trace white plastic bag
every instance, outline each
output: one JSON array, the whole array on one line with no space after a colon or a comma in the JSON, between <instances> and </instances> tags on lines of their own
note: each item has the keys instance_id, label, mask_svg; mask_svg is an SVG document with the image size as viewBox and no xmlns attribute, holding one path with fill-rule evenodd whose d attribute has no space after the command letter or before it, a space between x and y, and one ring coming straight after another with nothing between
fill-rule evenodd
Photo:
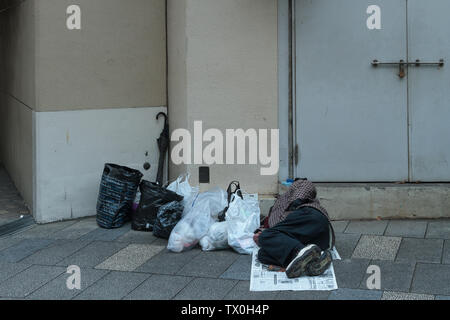
<instances>
[{"instance_id":1,"label":"white plastic bag","mask_svg":"<svg viewBox=\"0 0 450 320\"><path fill-rule=\"evenodd\" d=\"M187 174L186 175L182 175L179 177L167 187L167 190L177 193L179 195L183 196L183 204L185 207L191 205L195 198L199 192L199 188L197 187L192 187L189 183L190 174Z\"/></svg>"},{"instance_id":2,"label":"white plastic bag","mask_svg":"<svg viewBox=\"0 0 450 320\"><path fill-rule=\"evenodd\" d=\"M208 251L221 250L225 249L229 247L228 242L228 224L225 220L224 222L217 222L212 225L209 230L207 235L200 240L200 244L203 251Z\"/></svg>"},{"instance_id":3,"label":"white plastic bag","mask_svg":"<svg viewBox=\"0 0 450 320\"><path fill-rule=\"evenodd\" d=\"M253 195L243 194L244 199L240 198L239 196L233 195L229 208L226 214L226 220L228 223L228 245L241 254L251 255L256 245L253 240L254 231L260 227L260 209L257 195Z\"/></svg>"},{"instance_id":4,"label":"white plastic bag","mask_svg":"<svg viewBox=\"0 0 450 320\"><path fill-rule=\"evenodd\" d=\"M226 207L227 201L226 192L219 188L217 188L204 193L198 194L192 202L192 203L185 207L184 210L183 217L173 230L170 236L168 246L169 250L177 253L191 249L198 244L198 243L202 237L206 236L212 224L214 224L218 213Z\"/></svg>"}]
</instances>

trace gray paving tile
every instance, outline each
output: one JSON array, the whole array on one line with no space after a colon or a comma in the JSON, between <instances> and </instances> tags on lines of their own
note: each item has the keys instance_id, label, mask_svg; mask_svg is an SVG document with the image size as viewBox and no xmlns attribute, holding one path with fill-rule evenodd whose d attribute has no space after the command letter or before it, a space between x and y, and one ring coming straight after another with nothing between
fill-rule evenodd
<instances>
[{"instance_id":1,"label":"gray paving tile","mask_svg":"<svg viewBox=\"0 0 450 320\"><path fill-rule=\"evenodd\" d=\"M7 236L9 237L0 238L0 251L1 251L14 245L15 245L23 240L24 239L13 238L15 237Z\"/></svg>"},{"instance_id":2,"label":"gray paving tile","mask_svg":"<svg viewBox=\"0 0 450 320\"><path fill-rule=\"evenodd\" d=\"M336 233L336 245L335 243L336 248L340 255L342 259L348 259L352 257L355 248L359 241L361 237L361 235L357 234L342 234Z\"/></svg>"},{"instance_id":3,"label":"gray paving tile","mask_svg":"<svg viewBox=\"0 0 450 320\"><path fill-rule=\"evenodd\" d=\"M133 271L139 267L155 255L165 249L165 247L156 245L135 244L131 244L126 247L104 261L95 268L98 269L103 269L119 271Z\"/></svg>"},{"instance_id":4,"label":"gray paving tile","mask_svg":"<svg viewBox=\"0 0 450 320\"><path fill-rule=\"evenodd\" d=\"M335 270L337 282L339 288L360 288L361 283L365 276L370 262L370 260L358 259L350 260L346 259L348 260L334 261L333 263Z\"/></svg>"},{"instance_id":5,"label":"gray paving tile","mask_svg":"<svg viewBox=\"0 0 450 320\"><path fill-rule=\"evenodd\" d=\"M222 274L238 259L239 255L231 250L224 251L202 252L194 258L181 269L177 274L180 275L190 276L205 277L210 277L217 278Z\"/></svg>"},{"instance_id":6,"label":"gray paving tile","mask_svg":"<svg viewBox=\"0 0 450 320\"><path fill-rule=\"evenodd\" d=\"M50 245L54 241L47 239L24 239L18 243L5 249L0 252L0 261L7 262L18 262L29 256L34 253Z\"/></svg>"},{"instance_id":7,"label":"gray paving tile","mask_svg":"<svg viewBox=\"0 0 450 320\"><path fill-rule=\"evenodd\" d=\"M419 294L408 293L400 292L390 292L388 291L383 293L382 300L434 300L435 297L433 295Z\"/></svg>"},{"instance_id":8,"label":"gray paving tile","mask_svg":"<svg viewBox=\"0 0 450 320\"><path fill-rule=\"evenodd\" d=\"M435 300L450 300L450 296L437 296L436 295Z\"/></svg>"},{"instance_id":9,"label":"gray paving tile","mask_svg":"<svg viewBox=\"0 0 450 320\"><path fill-rule=\"evenodd\" d=\"M416 293L430 294L447 296L450 295L450 265L428 264L418 263L416 267L415 275L412 283L411 292Z\"/></svg>"},{"instance_id":10,"label":"gray paving tile","mask_svg":"<svg viewBox=\"0 0 450 320\"><path fill-rule=\"evenodd\" d=\"M124 299L129 300L169 300L173 298L194 279L190 277L161 275L153 275L146 280L138 287L126 296Z\"/></svg>"},{"instance_id":11,"label":"gray paving tile","mask_svg":"<svg viewBox=\"0 0 450 320\"><path fill-rule=\"evenodd\" d=\"M14 235L15 238L28 239L33 239L37 238L46 239L51 239L54 234L78 222L75 220L70 220L72 221L67 221L40 225L36 225L31 228L24 231L18 233Z\"/></svg>"},{"instance_id":12,"label":"gray paving tile","mask_svg":"<svg viewBox=\"0 0 450 320\"><path fill-rule=\"evenodd\" d=\"M251 270L252 256L246 255L242 255L219 277L225 279L244 280L242 281L250 280L251 272Z\"/></svg>"},{"instance_id":13,"label":"gray paving tile","mask_svg":"<svg viewBox=\"0 0 450 320\"><path fill-rule=\"evenodd\" d=\"M12 263L0 262L0 283L17 274L21 272L30 266L29 264L21 263Z\"/></svg>"},{"instance_id":14,"label":"gray paving tile","mask_svg":"<svg viewBox=\"0 0 450 320\"><path fill-rule=\"evenodd\" d=\"M331 292L327 291L295 291L297 292L291 291L282 291L284 292L279 292L276 298L276 300L302 300L306 301L315 300L327 300L329 297Z\"/></svg>"},{"instance_id":15,"label":"gray paving tile","mask_svg":"<svg viewBox=\"0 0 450 320\"><path fill-rule=\"evenodd\" d=\"M177 300L220 300L224 298L229 291L236 285L238 281L234 280L218 279L214 279L196 278L185 287L174 299Z\"/></svg>"},{"instance_id":16,"label":"gray paving tile","mask_svg":"<svg viewBox=\"0 0 450 320\"><path fill-rule=\"evenodd\" d=\"M444 246L442 261L442 263L446 264L450 264L450 240L446 240Z\"/></svg>"},{"instance_id":17,"label":"gray paving tile","mask_svg":"<svg viewBox=\"0 0 450 320\"><path fill-rule=\"evenodd\" d=\"M277 296L278 292L250 292L250 281L239 281L233 288L225 297L224 300L274 300Z\"/></svg>"},{"instance_id":18,"label":"gray paving tile","mask_svg":"<svg viewBox=\"0 0 450 320\"><path fill-rule=\"evenodd\" d=\"M330 297L329 295L329 300L380 300L382 296L382 292L380 291L375 291L356 289L338 289L338 290L331 292Z\"/></svg>"},{"instance_id":19,"label":"gray paving tile","mask_svg":"<svg viewBox=\"0 0 450 320\"><path fill-rule=\"evenodd\" d=\"M191 261L202 252L198 249L194 249L180 254L170 252L166 250L155 256L138 268L137 267L136 272L143 272L156 274L173 275L177 274L183 267Z\"/></svg>"},{"instance_id":20,"label":"gray paving tile","mask_svg":"<svg viewBox=\"0 0 450 320\"><path fill-rule=\"evenodd\" d=\"M427 228L427 221L419 221L399 220L394 221L390 221L385 234L387 236L394 236L414 238L424 238Z\"/></svg>"},{"instance_id":21,"label":"gray paving tile","mask_svg":"<svg viewBox=\"0 0 450 320\"><path fill-rule=\"evenodd\" d=\"M387 261L371 261L369 265L374 265L380 267L381 275L381 290L388 291L394 291L409 292L415 268L415 263L402 263ZM367 279L371 276L366 273L360 287L362 289L367 289Z\"/></svg>"},{"instance_id":22,"label":"gray paving tile","mask_svg":"<svg viewBox=\"0 0 450 320\"><path fill-rule=\"evenodd\" d=\"M151 232L142 232L131 230L117 238L116 241L123 242L132 243L147 244L151 244L158 239L158 238L154 236Z\"/></svg>"},{"instance_id":23,"label":"gray paving tile","mask_svg":"<svg viewBox=\"0 0 450 320\"><path fill-rule=\"evenodd\" d=\"M71 274L64 273L54 279L35 291L27 297L27 299L38 300L69 300L73 298L87 288L106 275L109 271L102 270L98 270L87 268L81 268L81 289L79 290L76 289L72 290L68 289L66 282L70 275Z\"/></svg>"},{"instance_id":24,"label":"gray paving tile","mask_svg":"<svg viewBox=\"0 0 450 320\"><path fill-rule=\"evenodd\" d=\"M65 258L73 254L88 245L91 241L69 240L57 240L49 246L31 255L23 260L22 262L31 264L46 265L55 265L61 261Z\"/></svg>"},{"instance_id":25,"label":"gray paving tile","mask_svg":"<svg viewBox=\"0 0 450 320\"><path fill-rule=\"evenodd\" d=\"M64 259L56 265L64 266L75 265L82 267L94 267L113 255L126 246L126 243L108 242L95 241L78 251L72 255Z\"/></svg>"},{"instance_id":26,"label":"gray paving tile","mask_svg":"<svg viewBox=\"0 0 450 320\"><path fill-rule=\"evenodd\" d=\"M123 298L145 281L150 275L139 273L113 271L79 294L74 298L77 300L118 300Z\"/></svg>"},{"instance_id":27,"label":"gray paving tile","mask_svg":"<svg viewBox=\"0 0 450 320\"><path fill-rule=\"evenodd\" d=\"M332 225L335 232L336 233L343 233L347 227L349 223L349 221L332 221Z\"/></svg>"},{"instance_id":28,"label":"gray paving tile","mask_svg":"<svg viewBox=\"0 0 450 320\"><path fill-rule=\"evenodd\" d=\"M441 220L437 221L429 222L427 231L426 238L443 239L450 239L450 220Z\"/></svg>"},{"instance_id":29,"label":"gray paving tile","mask_svg":"<svg viewBox=\"0 0 450 320\"><path fill-rule=\"evenodd\" d=\"M351 221L347 227L345 231L345 233L355 234L376 235L383 235L387 227L388 223L388 221Z\"/></svg>"},{"instance_id":30,"label":"gray paving tile","mask_svg":"<svg viewBox=\"0 0 450 320\"><path fill-rule=\"evenodd\" d=\"M97 228L94 230L80 237L80 240L102 241L113 241L117 239L125 234L130 231L131 227L131 224L127 223L129 224L127 224L120 228L114 229L109 229Z\"/></svg>"},{"instance_id":31,"label":"gray paving tile","mask_svg":"<svg viewBox=\"0 0 450 320\"><path fill-rule=\"evenodd\" d=\"M0 284L0 296L5 297L25 297L37 289L66 271L66 269L61 267L49 266L33 266L29 268L5 281Z\"/></svg>"},{"instance_id":32,"label":"gray paving tile","mask_svg":"<svg viewBox=\"0 0 450 320\"><path fill-rule=\"evenodd\" d=\"M395 259L401 242L401 238L395 237L369 236L363 235L360 240L353 254L353 258L371 259L378 260L393 260Z\"/></svg>"},{"instance_id":33,"label":"gray paving tile","mask_svg":"<svg viewBox=\"0 0 450 320\"><path fill-rule=\"evenodd\" d=\"M433 239L421 239L403 238L402 242L399 249L396 260L399 261L425 262L428 263L441 263L442 254L443 246L443 240Z\"/></svg>"},{"instance_id":34,"label":"gray paving tile","mask_svg":"<svg viewBox=\"0 0 450 320\"><path fill-rule=\"evenodd\" d=\"M52 235L52 238L59 239L78 239L94 230L99 228L94 218L88 218L90 219L85 219L78 221L74 224L57 232Z\"/></svg>"}]
</instances>

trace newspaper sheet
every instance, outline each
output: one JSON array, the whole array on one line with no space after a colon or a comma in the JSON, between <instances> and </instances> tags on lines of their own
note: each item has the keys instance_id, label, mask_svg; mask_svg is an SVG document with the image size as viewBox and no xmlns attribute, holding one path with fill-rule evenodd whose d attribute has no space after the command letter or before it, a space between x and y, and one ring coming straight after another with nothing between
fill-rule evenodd
<instances>
[{"instance_id":1,"label":"newspaper sheet","mask_svg":"<svg viewBox=\"0 0 450 320\"><path fill-rule=\"evenodd\" d=\"M316 277L302 277L295 279L289 279L284 272L279 272L269 271L267 266L260 263L257 258L258 248L253 253L250 288L250 291L330 291L338 289L333 264L323 275ZM336 249L334 249L332 253L334 259L339 260L341 259Z\"/></svg>"}]
</instances>

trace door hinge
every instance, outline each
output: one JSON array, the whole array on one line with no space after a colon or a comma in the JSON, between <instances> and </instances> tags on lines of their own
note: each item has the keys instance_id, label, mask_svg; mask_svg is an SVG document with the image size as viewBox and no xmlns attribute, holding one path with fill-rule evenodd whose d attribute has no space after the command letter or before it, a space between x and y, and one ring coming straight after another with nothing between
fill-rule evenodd
<instances>
[{"instance_id":1,"label":"door hinge","mask_svg":"<svg viewBox=\"0 0 450 320\"><path fill-rule=\"evenodd\" d=\"M299 145L297 144L295 145L294 156L294 160L295 166L298 166L299 162Z\"/></svg>"}]
</instances>

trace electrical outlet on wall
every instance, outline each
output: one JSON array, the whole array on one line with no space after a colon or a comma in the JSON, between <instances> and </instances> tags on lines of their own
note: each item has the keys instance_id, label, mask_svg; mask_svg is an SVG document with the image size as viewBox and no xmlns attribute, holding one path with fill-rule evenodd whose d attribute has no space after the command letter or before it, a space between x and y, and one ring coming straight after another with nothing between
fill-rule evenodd
<instances>
[{"instance_id":1,"label":"electrical outlet on wall","mask_svg":"<svg viewBox=\"0 0 450 320\"><path fill-rule=\"evenodd\" d=\"M199 167L199 183L204 184L209 184L210 182L210 167Z\"/></svg>"}]
</instances>

